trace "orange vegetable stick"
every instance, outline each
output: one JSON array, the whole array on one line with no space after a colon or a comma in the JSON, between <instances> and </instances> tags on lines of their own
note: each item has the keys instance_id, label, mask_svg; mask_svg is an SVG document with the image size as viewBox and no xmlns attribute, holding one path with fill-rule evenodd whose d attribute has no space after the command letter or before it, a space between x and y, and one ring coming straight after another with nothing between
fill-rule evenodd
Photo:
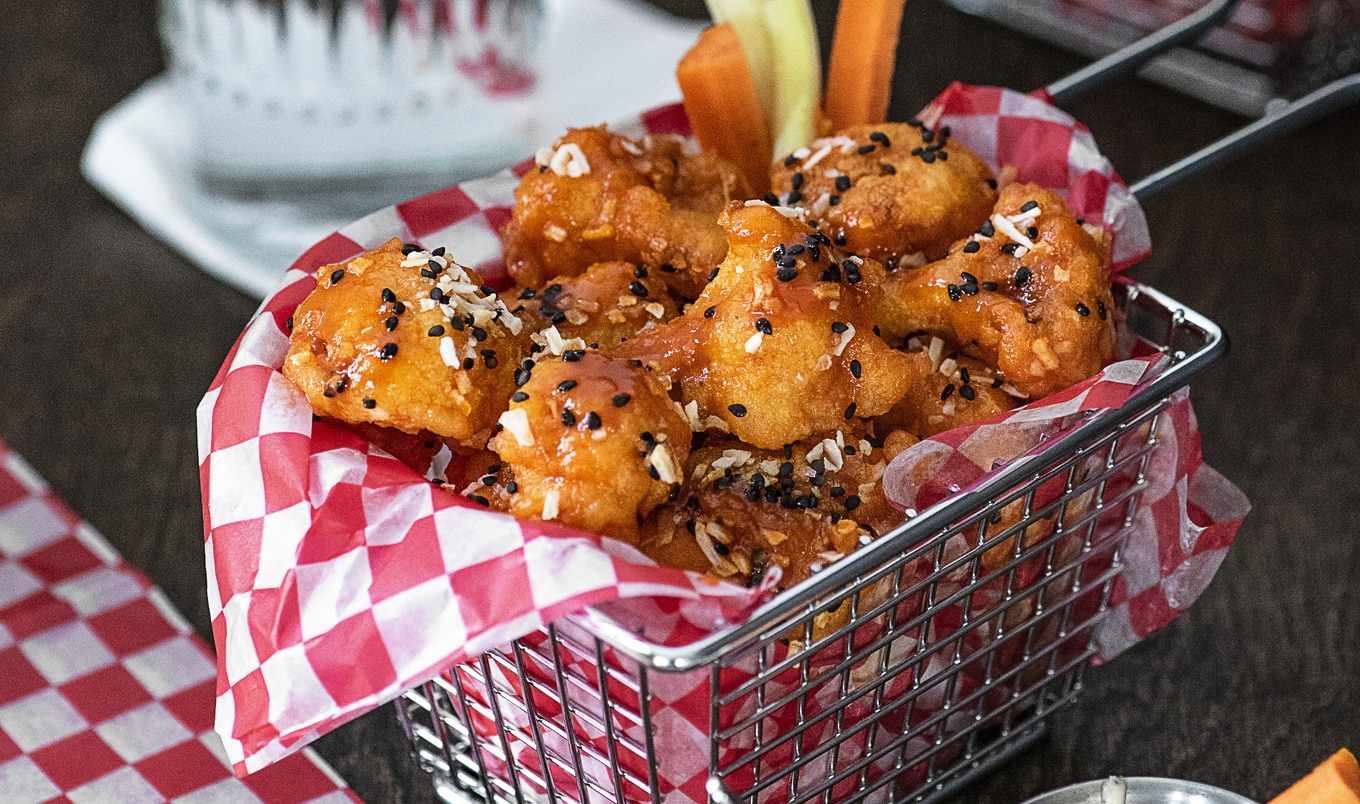
<instances>
[{"instance_id":1,"label":"orange vegetable stick","mask_svg":"<svg viewBox=\"0 0 1360 804\"><path fill-rule=\"evenodd\" d=\"M1270 804L1360 804L1360 767L1355 756L1348 750L1343 748L1270 802Z\"/></svg>"},{"instance_id":2,"label":"orange vegetable stick","mask_svg":"<svg viewBox=\"0 0 1360 804\"><path fill-rule=\"evenodd\" d=\"M885 120L890 97L892 75L905 0L842 0L837 17L823 103L823 108L836 130L855 125L881 122Z\"/></svg>"},{"instance_id":3,"label":"orange vegetable stick","mask_svg":"<svg viewBox=\"0 0 1360 804\"><path fill-rule=\"evenodd\" d=\"M703 148L714 152L731 162L742 172L758 197L768 190L772 148L751 71L735 29L730 23L721 23L705 30L696 43L679 62L676 75L682 94L684 107L694 133Z\"/></svg>"}]
</instances>

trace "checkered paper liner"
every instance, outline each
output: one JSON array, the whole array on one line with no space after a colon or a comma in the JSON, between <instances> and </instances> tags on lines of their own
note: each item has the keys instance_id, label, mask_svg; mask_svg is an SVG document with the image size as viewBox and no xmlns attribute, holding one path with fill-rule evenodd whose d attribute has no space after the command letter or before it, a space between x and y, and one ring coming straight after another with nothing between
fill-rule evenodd
<instances>
[{"instance_id":1,"label":"checkered paper liner","mask_svg":"<svg viewBox=\"0 0 1360 804\"><path fill-rule=\"evenodd\" d=\"M648 611L656 640L677 645L739 619L762 599L762 591L714 583L652 563L626 545L549 523L515 520L445 491L336 423L314 419L304 397L278 372L289 344L285 321L314 286L316 268L353 257L394 237L431 247L444 245L458 262L475 267L493 287L509 285L500 257L499 231L508 219L519 179L532 163L376 212L326 239L301 257L244 331L199 408L200 454L211 614L220 656L217 727L238 775L261 769L323 733L456 664L590 605L607 605L611 611ZM1064 196L1073 213L1111 233L1116 267L1128 265L1148 252L1147 229L1141 212L1085 128L1041 99L996 88L954 85L922 112L925 123L950 126L954 136L992 165L1015 165L1019 179L1049 186ZM1091 406L1119 404L1134 387L1129 370L1113 367L1082 387ZM682 108L675 104L646 113L615 129L628 134L689 132ZM707 731L708 710L694 695L682 694L664 707L677 735ZM1129 632L1140 637L1174 617L1176 607L1163 607L1161 621L1141 620ZM667 768L666 788L691 790L693 778ZM685 737L670 747L662 737L657 753L692 750ZM1181 542L1180 529L1155 533L1157 544Z\"/></svg>"},{"instance_id":2,"label":"checkered paper liner","mask_svg":"<svg viewBox=\"0 0 1360 804\"><path fill-rule=\"evenodd\" d=\"M69 802L76 804L138 804L154 802L260 804L338 804L359 801L327 766L310 752L296 754L248 780L235 779L213 726L216 672L211 654L160 592L124 562L104 539L63 505L26 462L0 442L0 801L10 804Z\"/></svg>"}]
</instances>

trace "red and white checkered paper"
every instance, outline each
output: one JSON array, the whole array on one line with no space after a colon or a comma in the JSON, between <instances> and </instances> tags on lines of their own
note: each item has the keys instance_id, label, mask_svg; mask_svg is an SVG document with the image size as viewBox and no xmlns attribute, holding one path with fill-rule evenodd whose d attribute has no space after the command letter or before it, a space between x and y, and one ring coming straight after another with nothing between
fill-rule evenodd
<instances>
[{"instance_id":1,"label":"red and white checkered paper","mask_svg":"<svg viewBox=\"0 0 1360 804\"><path fill-rule=\"evenodd\" d=\"M475 266L494 287L506 286L498 233L509 217L514 189L529 164L377 212L324 240L300 258L243 333L198 410L211 612L219 651L218 730L239 775L256 770L448 667L588 605L607 605L612 612L646 611L649 637L678 645L742 616L759 600L760 592L702 580L652 563L625 545L549 523L514 520L447 492L335 423L314 420L303 396L278 372L289 343L284 322L314 286L315 269L395 238L445 248L459 263ZM1065 197L1073 213L1110 231L1118 268L1134 262L1148 251L1147 229L1140 210L1084 127L1040 99L994 88L954 85L922 112L924 121L944 125L992 166L1015 165L1020 179L1051 187ZM671 677L654 685L663 785L676 801L703 800L708 714L705 674ZM650 111L629 125L614 127L626 133L690 133L681 106ZM1119 371L1085 385L1090 403L1117 404L1133 386ZM1179 544L1180 529L1155 534L1158 543ZM1141 636L1155 625L1150 619L1132 630ZM1165 609L1161 625L1177 612Z\"/></svg>"},{"instance_id":2,"label":"red and white checkered paper","mask_svg":"<svg viewBox=\"0 0 1360 804\"><path fill-rule=\"evenodd\" d=\"M307 751L293 756L246 780L235 779L213 726L216 673L213 657L176 610L95 531L70 512L19 456L0 443L0 800L8 804L71 802L75 804L138 804L171 801L181 804L338 804L359 801L322 761Z\"/></svg>"}]
</instances>

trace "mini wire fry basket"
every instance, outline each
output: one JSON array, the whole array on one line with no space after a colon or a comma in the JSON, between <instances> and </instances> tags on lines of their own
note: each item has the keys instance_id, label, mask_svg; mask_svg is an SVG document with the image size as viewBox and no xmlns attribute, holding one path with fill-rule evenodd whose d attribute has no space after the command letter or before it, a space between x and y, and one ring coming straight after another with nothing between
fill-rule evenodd
<instances>
[{"instance_id":1,"label":"mini wire fry basket","mask_svg":"<svg viewBox=\"0 0 1360 804\"><path fill-rule=\"evenodd\" d=\"M1120 575L1123 538L1138 517L1165 422L1192 377L1227 352L1227 338L1214 322L1152 288L1124 280L1113 287L1125 333L1166 359L1121 405L1084 416L977 483L915 513L899 527L762 605L744 622L679 647L657 645L601 609L589 609L449 670L395 701L399 720L440 796L448 802L663 802L707 797L714 802L940 802L1042 736L1047 716L1073 702L1081 691ZM1333 83L1132 186L1140 201L1171 182L1360 97L1360 75ZM1222 2L1046 88L1060 101L1124 71L1215 24L1232 4ZM707 755L678 757L664 749L682 739L709 746ZM707 728L674 717L675 707L708 712Z\"/></svg>"}]
</instances>

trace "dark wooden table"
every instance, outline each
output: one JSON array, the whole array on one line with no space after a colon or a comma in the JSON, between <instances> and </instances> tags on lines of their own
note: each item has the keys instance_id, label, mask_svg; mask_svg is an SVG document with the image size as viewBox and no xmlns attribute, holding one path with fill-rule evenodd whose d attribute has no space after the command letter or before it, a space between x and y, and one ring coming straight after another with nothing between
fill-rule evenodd
<instances>
[{"instance_id":1,"label":"dark wooden table","mask_svg":"<svg viewBox=\"0 0 1360 804\"><path fill-rule=\"evenodd\" d=\"M1233 337L1232 355L1198 381L1194 394L1209 461L1247 492L1255 507L1213 586L1187 614L1113 663L1090 673L1086 696L1053 720L1050 736L965 792L960 801L1014 803L1048 788L1113 773L1191 778L1266 800L1343 744L1360 750L1360 303L1360 109L1351 109L1163 193L1147 207L1157 253L1132 273L1220 322ZM162 68L152 0L112 3L90 0L18 0L0 12L0 436L33 463L67 501L153 579L208 639L194 416L195 405L257 302L205 276L122 214L81 179L77 159L94 119ZM1033 89L1077 68L1082 60L929 0L912 0L892 108L909 115L953 79ZM1126 177L1141 176L1243 124L1243 119L1131 78L1071 105ZM385 708L341 728L315 744L367 802L430 801L430 786L404 752L394 717ZM822 30L830 30L831 4L818 5Z\"/></svg>"}]
</instances>

